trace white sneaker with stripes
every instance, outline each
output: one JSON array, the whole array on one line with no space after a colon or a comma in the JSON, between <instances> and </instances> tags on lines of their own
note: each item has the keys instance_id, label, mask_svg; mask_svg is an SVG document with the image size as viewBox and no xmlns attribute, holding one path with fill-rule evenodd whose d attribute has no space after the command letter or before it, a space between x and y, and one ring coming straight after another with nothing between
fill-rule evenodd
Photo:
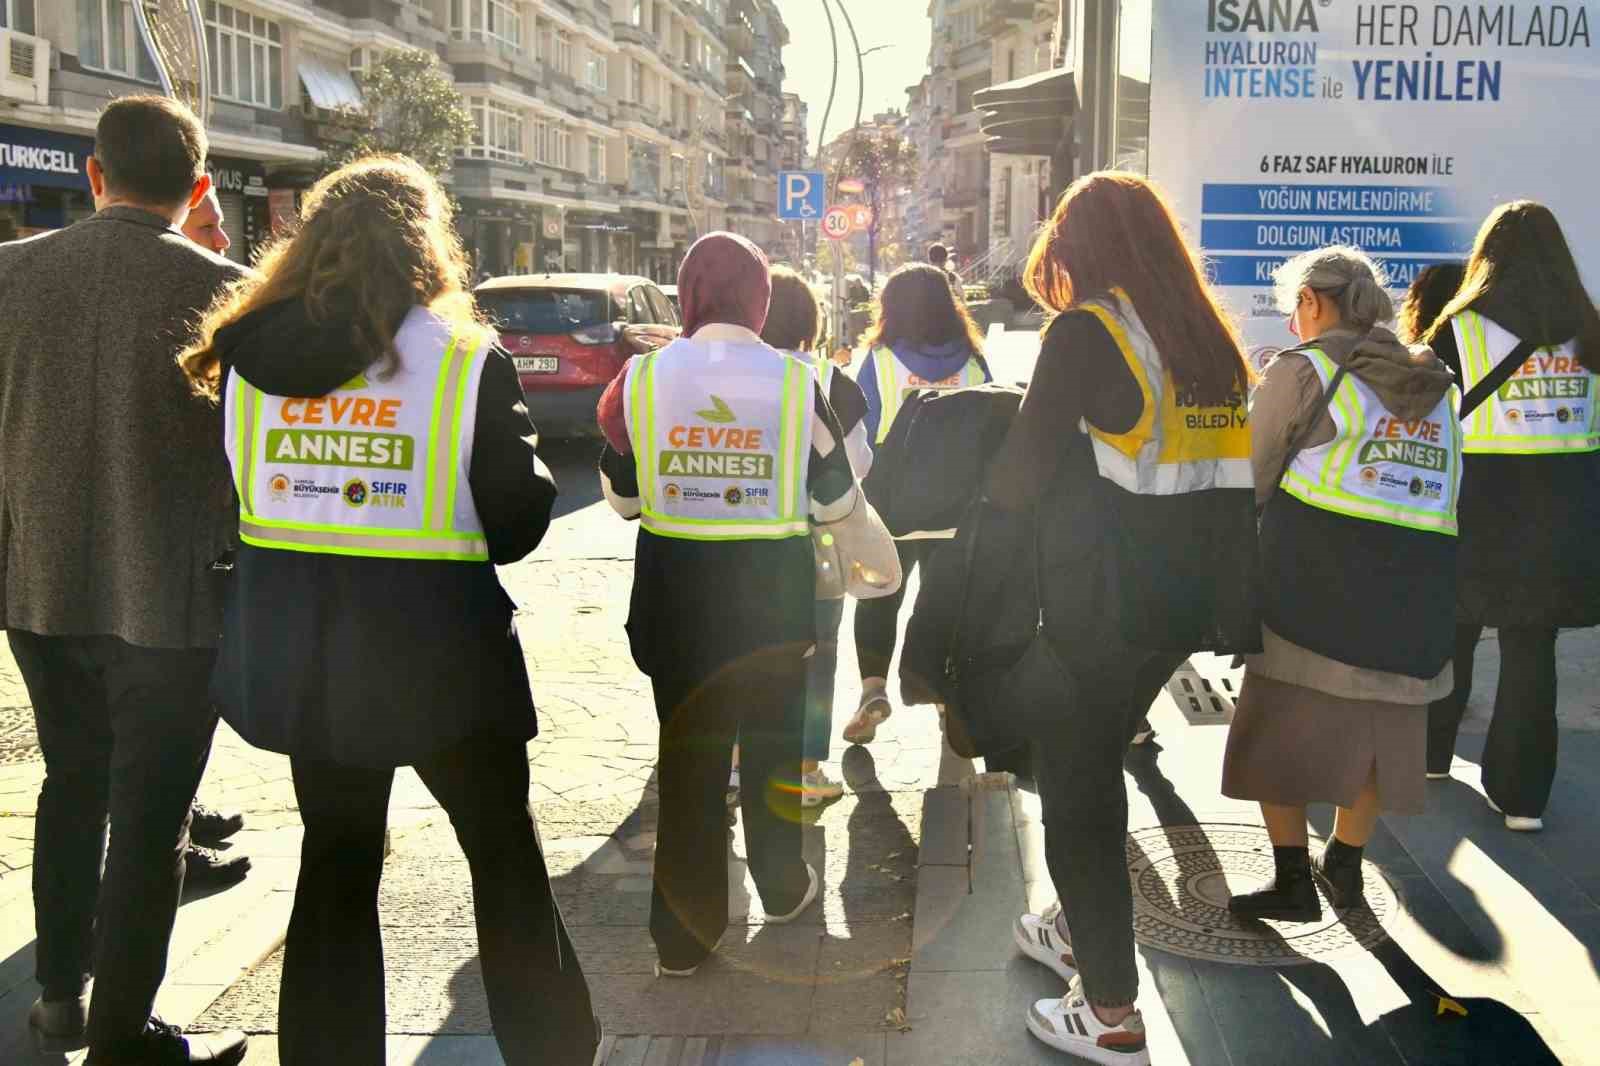
<instances>
[{"instance_id":1,"label":"white sneaker with stripes","mask_svg":"<svg viewBox=\"0 0 1600 1066\"><path fill-rule=\"evenodd\" d=\"M1014 939L1020 950L1029 957L1049 967L1066 981L1072 981L1078 973L1065 918L1058 900L1040 914L1022 914L1013 925Z\"/></svg>"},{"instance_id":2,"label":"white sneaker with stripes","mask_svg":"<svg viewBox=\"0 0 1600 1066\"><path fill-rule=\"evenodd\" d=\"M1083 994L1081 978L1074 978L1065 998L1038 1000L1028 1011L1027 1027L1034 1036L1051 1047L1084 1060L1106 1066L1149 1066L1150 1060L1142 1017L1136 1009L1114 1026L1108 1026L1097 1017Z\"/></svg>"}]
</instances>

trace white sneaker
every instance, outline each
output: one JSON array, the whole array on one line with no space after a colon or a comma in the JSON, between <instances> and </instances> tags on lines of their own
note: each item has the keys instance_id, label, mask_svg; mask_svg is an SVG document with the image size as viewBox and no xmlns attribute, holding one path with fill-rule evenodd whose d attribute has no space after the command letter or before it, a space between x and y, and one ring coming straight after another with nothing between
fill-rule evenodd
<instances>
[{"instance_id":1,"label":"white sneaker","mask_svg":"<svg viewBox=\"0 0 1600 1066\"><path fill-rule=\"evenodd\" d=\"M1508 830L1520 832L1537 832L1543 830L1543 822L1541 817L1535 817L1506 815L1496 803L1485 794L1486 803L1495 813L1503 815L1505 825Z\"/></svg>"},{"instance_id":2,"label":"white sneaker","mask_svg":"<svg viewBox=\"0 0 1600 1066\"><path fill-rule=\"evenodd\" d=\"M734 767L731 771L725 795L726 804L730 807L738 807L740 803L741 791L741 782L740 771L738 767Z\"/></svg>"},{"instance_id":3,"label":"white sneaker","mask_svg":"<svg viewBox=\"0 0 1600 1066\"><path fill-rule=\"evenodd\" d=\"M654 964L654 974L656 978L671 977L680 978L692 977L698 971L698 966L677 970L666 968L658 960Z\"/></svg>"},{"instance_id":4,"label":"white sneaker","mask_svg":"<svg viewBox=\"0 0 1600 1066\"><path fill-rule=\"evenodd\" d=\"M1047 966L1069 983L1077 974L1074 955L1059 900L1038 915L1026 913L1017 918L1013 926L1014 940L1020 950L1029 957Z\"/></svg>"},{"instance_id":5,"label":"white sneaker","mask_svg":"<svg viewBox=\"0 0 1600 1066\"><path fill-rule=\"evenodd\" d=\"M1108 1026L1099 1020L1083 995L1081 978L1074 978L1065 997L1039 1000L1028 1010L1027 1027L1034 1036L1053 1048L1087 1061L1112 1066L1149 1066L1150 1060L1142 1017L1136 1009L1116 1026Z\"/></svg>"},{"instance_id":6,"label":"white sneaker","mask_svg":"<svg viewBox=\"0 0 1600 1066\"><path fill-rule=\"evenodd\" d=\"M1428 772L1424 773L1427 780L1442 780L1449 779L1452 775L1448 772Z\"/></svg>"},{"instance_id":7,"label":"white sneaker","mask_svg":"<svg viewBox=\"0 0 1600 1066\"><path fill-rule=\"evenodd\" d=\"M802 773L802 807L811 808L840 798L844 790L843 785L830 778L820 766L816 770Z\"/></svg>"},{"instance_id":8,"label":"white sneaker","mask_svg":"<svg viewBox=\"0 0 1600 1066\"><path fill-rule=\"evenodd\" d=\"M877 728L892 715L892 706L883 690L876 689L864 693L856 713L845 727L842 734L844 739L851 744L866 744L874 741Z\"/></svg>"},{"instance_id":9,"label":"white sneaker","mask_svg":"<svg viewBox=\"0 0 1600 1066\"><path fill-rule=\"evenodd\" d=\"M795 909L784 915L767 915L766 920L767 924L787 924L794 921L816 901L820 891L820 880L815 868L807 863L807 869L809 881L807 890L802 900Z\"/></svg>"}]
</instances>

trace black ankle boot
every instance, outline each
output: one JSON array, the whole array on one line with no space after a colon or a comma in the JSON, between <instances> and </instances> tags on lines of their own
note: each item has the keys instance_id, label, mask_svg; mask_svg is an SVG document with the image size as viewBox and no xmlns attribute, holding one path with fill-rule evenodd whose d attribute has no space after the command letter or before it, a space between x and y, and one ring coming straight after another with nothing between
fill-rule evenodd
<instances>
[{"instance_id":1,"label":"black ankle boot","mask_svg":"<svg viewBox=\"0 0 1600 1066\"><path fill-rule=\"evenodd\" d=\"M1326 885L1331 903L1335 910L1344 910L1361 905L1364 901L1364 889L1361 865L1363 853L1362 847L1348 845L1336 839L1331 840L1314 865L1314 872Z\"/></svg>"},{"instance_id":2,"label":"black ankle boot","mask_svg":"<svg viewBox=\"0 0 1600 1066\"><path fill-rule=\"evenodd\" d=\"M1315 883L1312 878L1308 849L1304 847L1274 847L1275 880L1256 892L1232 896L1229 903L1229 911L1238 917L1293 922L1310 922L1321 917L1321 907Z\"/></svg>"}]
</instances>

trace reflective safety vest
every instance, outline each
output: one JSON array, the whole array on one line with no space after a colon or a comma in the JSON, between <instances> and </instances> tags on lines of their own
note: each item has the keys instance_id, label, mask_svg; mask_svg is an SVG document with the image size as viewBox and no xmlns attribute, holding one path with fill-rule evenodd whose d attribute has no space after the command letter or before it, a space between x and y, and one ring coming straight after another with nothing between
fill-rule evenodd
<instances>
[{"instance_id":1,"label":"reflective safety vest","mask_svg":"<svg viewBox=\"0 0 1600 1066\"><path fill-rule=\"evenodd\" d=\"M636 461L643 527L656 535L702 541L777 539L810 535L808 479L816 385L812 365L762 344L678 339L656 352L632 360L625 381L625 418Z\"/></svg>"},{"instance_id":2,"label":"reflective safety vest","mask_svg":"<svg viewBox=\"0 0 1600 1066\"><path fill-rule=\"evenodd\" d=\"M957 373L938 381L928 381L915 374L887 348L877 348L871 356L878 382L881 407L876 443L883 443L887 438L896 416L911 392L924 389L950 390L983 384L986 380L984 370L978 359L972 357Z\"/></svg>"},{"instance_id":3,"label":"reflective safety vest","mask_svg":"<svg viewBox=\"0 0 1600 1066\"><path fill-rule=\"evenodd\" d=\"M824 352L818 351L792 352L785 353L811 364L814 370L823 395L831 398L831 385L832 377L837 369L836 365Z\"/></svg>"},{"instance_id":4,"label":"reflective safety vest","mask_svg":"<svg viewBox=\"0 0 1600 1066\"><path fill-rule=\"evenodd\" d=\"M1374 391L1354 374L1346 374L1327 409L1337 429L1332 442L1302 449L1291 462L1280 484L1284 491L1308 505L1352 518L1375 521L1420 531L1457 535L1456 509L1461 471L1462 430L1456 414L1461 394L1453 385L1426 418L1405 421L1390 414ZM1319 349L1297 349L1311 362L1325 391L1338 366Z\"/></svg>"},{"instance_id":5,"label":"reflective safety vest","mask_svg":"<svg viewBox=\"0 0 1600 1066\"><path fill-rule=\"evenodd\" d=\"M226 447L240 503L240 540L260 548L352 556L486 562L489 553L468 482L484 349L450 333L449 326L422 307L412 309L394 340L400 357L398 370L384 380L369 370L324 398L281 397L262 392L234 371L225 389Z\"/></svg>"},{"instance_id":6,"label":"reflective safety vest","mask_svg":"<svg viewBox=\"0 0 1600 1066\"><path fill-rule=\"evenodd\" d=\"M1124 434L1110 434L1083 420L1080 428L1090 436L1099 475L1132 493L1157 496L1182 494L1213 489L1253 489L1251 449L1245 399L1241 394L1227 405L1204 407L1176 389L1132 303L1119 289L1108 299L1084 301L1075 308L1093 314L1113 338L1141 392L1144 405L1137 424Z\"/></svg>"},{"instance_id":7,"label":"reflective safety vest","mask_svg":"<svg viewBox=\"0 0 1600 1066\"><path fill-rule=\"evenodd\" d=\"M1552 454L1600 451L1600 410L1596 404L1599 378L1580 365L1573 343L1538 348L1517 371L1465 418L1463 450L1469 453L1508 454ZM1459 350L1464 388L1468 393L1521 343L1514 334L1477 312L1468 310L1454 316L1451 323Z\"/></svg>"}]
</instances>

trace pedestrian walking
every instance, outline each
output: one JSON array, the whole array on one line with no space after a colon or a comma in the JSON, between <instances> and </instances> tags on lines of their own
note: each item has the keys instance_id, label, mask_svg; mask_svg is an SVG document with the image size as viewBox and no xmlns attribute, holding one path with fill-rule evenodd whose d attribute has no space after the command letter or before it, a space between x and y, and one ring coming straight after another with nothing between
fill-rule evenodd
<instances>
[{"instance_id":1,"label":"pedestrian walking","mask_svg":"<svg viewBox=\"0 0 1600 1066\"><path fill-rule=\"evenodd\" d=\"M982 334L940 268L926 264L905 264L889 277L874 309L874 320L864 342L868 352L857 378L866 403L866 432L876 448L885 441L898 413L909 393L922 389L952 389L985 383L993 379L982 355ZM862 688L857 710L842 734L853 745L874 741L878 727L891 716L893 709L887 693L887 680L894 655L904 588L894 595L859 603L855 615L855 638ZM898 541L902 573L908 576L951 532L913 535Z\"/></svg>"},{"instance_id":2,"label":"pedestrian walking","mask_svg":"<svg viewBox=\"0 0 1600 1066\"><path fill-rule=\"evenodd\" d=\"M933 242L927 249L926 259L929 264L944 273L952 289L958 297L962 297L964 292L962 279L950 262L950 249L941 242Z\"/></svg>"},{"instance_id":3,"label":"pedestrian walking","mask_svg":"<svg viewBox=\"0 0 1600 1066\"><path fill-rule=\"evenodd\" d=\"M1430 777L1448 775L1460 721L1471 691L1474 657L1483 628L1496 628L1501 660L1494 710L1482 757L1482 783L1489 803L1514 831L1541 830L1557 764L1555 643L1558 629L1600 625L1600 561L1587 538L1600 524L1600 377L1600 315L1584 286L1562 229L1547 206L1518 200L1495 209L1479 230L1462 285L1427 335L1442 360L1459 374L1464 396L1461 411L1465 456L1460 506L1461 541L1452 691L1430 708L1426 762Z\"/></svg>"},{"instance_id":4,"label":"pedestrian walking","mask_svg":"<svg viewBox=\"0 0 1600 1066\"><path fill-rule=\"evenodd\" d=\"M1030 294L1053 312L1033 379L986 482L988 502L1003 511L1032 515L1035 540L1012 565L1038 576L1037 592L1028 581L1029 608L1046 621L1043 632L1074 683L1049 707L1018 707L1030 721L1049 723L1031 746L1045 829L1045 859L1060 900L1042 913L1020 915L1012 931L1019 949L1069 981L1067 995L1033 1003L1025 1016L1029 1031L1052 1048L1098 1063L1145 1064L1150 1062L1137 998L1132 906L1124 851L1128 814L1122 759L1144 713L1175 667L1194 651L1234 652L1254 648L1259 637L1253 609L1254 515L1244 397L1248 374L1239 346L1166 202L1146 179L1129 174L1095 173L1069 186L1029 256L1025 278Z\"/></svg>"},{"instance_id":5,"label":"pedestrian walking","mask_svg":"<svg viewBox=\"0 0 1600 1066\"><path fill-rule=\"evenodd\" d=\"M217 569L233 542L229 472L219 450L220 413L191 395L174 361L190 323L243 270L191 245L177 229L208 190L205 130L183 105L161 97L131 95L108 104L97 122L94 153L86 165L97 212L61 231L0 247L0 448L7 519L0 527L0 596L10 643L32 702L46 773L37 812L33 876L40 999L29 1013L30 1026L42 1049L55 1053L88 1043L90 1064L236 1063L247 1044L239 1032L189 1037L151 1017L182 889L192 803L210 751L217 717L206 694L219 634L224 575Z\"/></svg>"},{"instance_id":6,"label":"pedestrian walking","mask_svg":"<svg viewBox=\"0 0 1600 1066\"><path fill-rule=\"evenodd\" d=\"M857 481L864 479L871 466L873 454L864 423L865 401L859 386L817 347L821 314L815 294L796 272L782 266L770 269L772 292L767 318L761 334L763 342L812 364L824 395L843 432L844 448ZM838 661L838 639L844 613L843 591L838 598L815 600L817 644L806 665L806 707L802 761L802 806L813 807L841 796L843 786L830 779L820 764L831 751L832 710Z\"/></svg>"},{"instance_id":7,"label":"pedestrian walking","mask_svg":"<svg viewBox=\"0 0 1600 1066\"><path fill-rule=\"evenodd\" d=\"M200 201L189 214L182 227L182 233L197 245L219 255L224 255L232 242L224 227L224 214L215 188L211 187Z\"/></svg>"},{"instance_id":8,"label":"pedestrian walking","mask_svg":"<svg viewBox=\"0 0 1600 1066\"><path fill-rule=\"evenodd\" d=\"M262 256L260 274L208 315L183 362L199 390L220 398L227 417L225 444L238 488L239 550L213 693L224 717L249 743L288 755L305 834L283 965L278 1052L285 1066L377 1066L385 1061L384 961L377 903L393 769L411 765L448 815L470 867L480 955L494 1033L504 1059L515 1066L589 1066L599 1041L587 986L557 905L528 804L527 741L536 734L535 712L512 610L493 567L525 557L547 530L556 488L540 461L515 371L474 306L448 200L435 179L406 157L354 161L323 178L306 194L299 231Z\"/></svg>"},{"instance_id":9,"label":"pedestrian walking","mask_svg":"<svg viewBox=\"0 0 1600 1066\"><path fill-rule=\"evenodd\" d=\"M1457 492L1460 475L1459 393L1448 370L1426 346L1407 348L1382 324L1394 316L1381 269L1357 248L1329 247L1291 258L1276 274L1277 300L1301 344L1271 362L1251 404L1252 457L1261 516L1263 651L1246 657L1246 671L1227 743L1222 784L1224 795L1259 802L1274 851L1275 878L1259 890L1232 896L1229 909L1239 917L1304 922L1320 917L1321 906L1309 856L1305 809L1313 801L1337 804L1333 837L1315 864L1337 911L1362 902L1361 855L1382 810L1416 814L1424 808L1423 765L1427 704L1449 691L1455 573Z\"/></svg>"},{"instance_id":10,"label":"pedestrian walking","mask_svg":"<svg viewBox=\"0 0 1600 1066\"><path fill-rule=\"evenodd\" d=\"M858 511L858 493L837 423L809 365L761 342L772 289L765 255L751 242L729 233L712 233L693 244L677 275L684 335L656 353L634 357L603 394L596 413L608 444L600 462L605 493L620 515L641 520L628 625L632 657L651 680L661 726L657 772L660 799L650 925L658 956L656 976L689 977L711 955L728 924L728 878L723 796L736 736L741 750L741 802L748 861L770 924L793 921L814 903L821 888L818 872L803 861L799 802L805 707L806 655L817 641L814 617L816 568L809 523L838 521Z\"/></svg>"}]
</instances>

